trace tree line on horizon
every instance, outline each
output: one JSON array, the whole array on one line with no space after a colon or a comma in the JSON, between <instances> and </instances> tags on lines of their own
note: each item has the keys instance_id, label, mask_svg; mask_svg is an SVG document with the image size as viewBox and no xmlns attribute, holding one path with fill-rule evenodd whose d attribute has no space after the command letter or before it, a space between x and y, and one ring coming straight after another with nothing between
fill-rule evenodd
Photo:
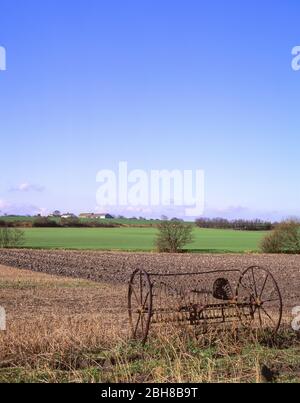
<instances>
[{"instance_id":1,"label":"tree line on horizon","mask_svg":"<svg viewBox=\"0 0 300 403\"><path fill-rule=\"evenodd\" d=\"M230 220L223 218L198 218L196 221L196 225L201 228L212 229L228 229L248 231L269 231L273 229L279 224L275 222L265 221L257 219L252 220L240 219Z\"/></svg>"},{"instance_id":2,"label":"tree line on horizon","mask_svg":"<svg viewBox=\"0 0 300 403\"><path fill-rule=\"evenodd\" d=\"M148 221L150 226L152 227L166 221L173 222L184 222L182 219L176 218L169 219L168 217L162 215L161 219L151 220L152 219L147 220L141 217L138 219L134 217L125 219L129 222L128 224L124 223L125 217L120 218L117 217L112 220L105 220L107 221L93 219L87 220L82 220L78 217L75 216L70 218L60 218L53 216L44 217L40 216L29 217L26 219L20 216L20 219L12 220L7 220L10 216L0 217L0 228L7 227L21 227L25 228L42 227L72 227L76 228L81 227L100 227L109 228L130 225L130 221L135 226L140 226L139 221L143 221L143 226L148 226L144 221ZM243 231L272 231L281 223L277 222L266 221L258 219L238 219L230 220L222 217L210 218L201 217L196 219L194 224L199 228L210 229L229 229Z\"/></svg>"}]
</instances>

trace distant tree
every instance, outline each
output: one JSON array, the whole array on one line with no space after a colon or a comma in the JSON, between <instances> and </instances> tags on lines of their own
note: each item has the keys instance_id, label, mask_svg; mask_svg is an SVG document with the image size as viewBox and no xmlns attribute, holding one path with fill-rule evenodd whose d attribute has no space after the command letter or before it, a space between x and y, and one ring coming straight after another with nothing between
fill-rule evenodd
<instances>
[{"instance_id":1,"label":"distant tree","mask_svg":"<svg viewBox=\"0 0 300 403\"><path fill-rule=\"evenodd\" d=\"M25 236L24 235L24 231L20 230L21 229L13 228L3 227L1 228L0 229L0 248L17 248L23 245Z\"/></svg>"},{"instance_id":2,"label":"distant tree","mask_svg":"<svg viewBox=\"0 0 300 403\"><path fill-rule=\"evenodd\" d=\"M169 221L176 222L183 222L183 220L179 218L175 217L174 217Z\"/></svg>"},{"instance_id":3,"label":"distant tree","mask_svg":"<svg viewBox=\"0 0 300 403\"><path fill-rule=\"evenodd\" d=\"M41 227L39 228L48 227L57 227L61 226L54 220L52 220L47 217L40 217L42 216L35 218L32 224L33 227Z\"/></svg>"},{"instance_id":4,"label":"distant tree","mask_svg":"<svg viewBox=\"0 0 300 403\"><path fill-rule=\"evenodd\" d=\"M175 253L182 252L184 247L185 246L193 241L193 225L177 221L163 221L158 224L158 228L159 232L156 239L156 246L158 251L161 252Z\"/></svg>"},{"instance_id":5,"label":"distant tree","mask_svg":"<svg viewBox=\"0 0 300 403\"><path fill-rule=\"evenodd\" d=\"M84 222L83 224L78 217L72 217L68 218L62 218L61 223L62 226L67 227L82 227L84 226Z\"/></svg>"}]
</instances>

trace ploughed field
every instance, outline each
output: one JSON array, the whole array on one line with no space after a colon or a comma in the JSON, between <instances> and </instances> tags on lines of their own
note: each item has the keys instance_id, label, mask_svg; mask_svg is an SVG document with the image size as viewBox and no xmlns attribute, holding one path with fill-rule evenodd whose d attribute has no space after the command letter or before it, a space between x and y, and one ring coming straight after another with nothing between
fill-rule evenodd
<instances>
[{"instance_id":1,"label":"ploughed field","mask_svg":"<svg viewBox=\"0 0 300 403\"><path fill-rule=\"evenodd\" d=\"M294 255L230 254L180 254L175 255L151 253L124 253L92 251L60 251L38 250L0 250L0 264L58 276L77 278L99 282L120 285L124 285L128 283L131 273L136 269L143 269L149 272L164 273L175 273L196 272L210 270L230 270L235 269L244 270L253 265L258 265L269 269L276 279L281 290L286 312L291 312L291 308L300 305L300 255Z\"/></svg>"}]
</instances>

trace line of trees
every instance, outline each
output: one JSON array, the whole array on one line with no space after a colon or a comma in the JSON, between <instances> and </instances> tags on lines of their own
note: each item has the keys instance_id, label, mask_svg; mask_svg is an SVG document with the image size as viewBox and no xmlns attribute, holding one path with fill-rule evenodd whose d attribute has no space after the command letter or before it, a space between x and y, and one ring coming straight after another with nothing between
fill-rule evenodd
<instances>
[{"instance_id":1,"label":"line of trees","mask_svg":"<svg viewBox=\"0 0 300 403\"><path fill-rule=\"evenodd\" d=\"M107 222L100 222L95 220L87 221L81 221L78 217L68 218L63 218L59 220L52 219L48 217L38 217L33 221L32 226L37 228L50 227L63 228L67 227L72 228L113 228L119 226L113 223Z\"/></svg>"},{"instance_id":2,"label":"line of trees","mask_svg":"<svg viewBox=\"0 0 300 403\"><path fill-rule=\"evenodd\" d=\"M229 229L249 231L259 231L264 230L268 231L273 229L277 225L274 223L257 219L255 220L243 220L245 219L230 220L222 218L198 218L196 221L196 225L201 228L218 229Z\"/></svg>"},{"instance_id":3,"label":"line of trees","mask_svg":"<svg viewBox=\"0 0 300 403\"><path fill-rule=\"evenodd\" d=\"M46 217L38 217L30 221L10 221L0 220L0 228L59 228L63 228L67 227L74 228L85 228L83 227L93 228L97 227L102 228L102 227L107 228L119 227L120 225L114 223L108 222L102 222L94 220L88 221L82 221L78 218L74 217L75 218L64 218L58 219Z\"/></svg>"}]
</instances>

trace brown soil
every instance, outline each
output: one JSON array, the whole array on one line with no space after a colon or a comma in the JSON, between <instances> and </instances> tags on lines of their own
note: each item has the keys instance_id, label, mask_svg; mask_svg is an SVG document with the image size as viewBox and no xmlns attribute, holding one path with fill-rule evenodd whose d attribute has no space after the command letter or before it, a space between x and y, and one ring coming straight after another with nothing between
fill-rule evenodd
<instances>
[{"instance_id":1,"label":"brown soil","mask_svg":"<svg viewBox=\"0 0 300 403\"><path fill-rule=\"evenodd\" d=\"M85 279L103 283L126 286L133 269L142 268L149 272L170 273L191 272L218 269L225 270L234 269L243 270L252 265L259 265L269 269L275 277L280 287L286 309L290 312L290 308L300 304L300 255L229 254L221 255L187 254L176 255L149 253L125 253L78 251L52 251L30 250L0 250L0 264L21 268L53 275Z\"/></svg>"}]
</instances>

